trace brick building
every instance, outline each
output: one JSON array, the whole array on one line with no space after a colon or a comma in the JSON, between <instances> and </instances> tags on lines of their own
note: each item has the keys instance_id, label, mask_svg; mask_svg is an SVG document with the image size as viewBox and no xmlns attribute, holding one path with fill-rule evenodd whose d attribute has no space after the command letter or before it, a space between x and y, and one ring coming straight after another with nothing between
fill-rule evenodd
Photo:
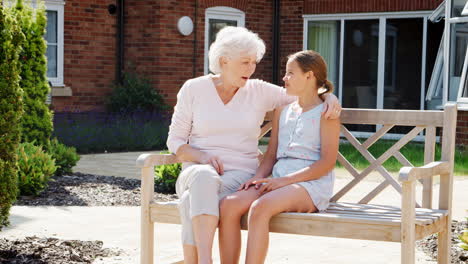
<instances>
[{"instance_id":1,"label":"brick building","mask_svg":"<svg viewBox=\"0 0 468 264\"><path fill-rule=\"evenodd\" d=\"M131 0L46 0L49 20L47 39L49 47L49 77L53 84L52 103L55 111L99 111L104 109L104 101L112 89L112 83L119 79L123 70L130 65L150 79L154 87L163 94L167 103L174 106L178 90L186 79L207 74L207 50L218 29L226 25L244 26L257 33L265 41L267 50L253 77L280 84L287 55L303 49L315 49L323 55L329 65L330 79L335 83L336 93L344 107L407 109L439 109L445 99L455 101L459 98L455 83L460 82L468 31L465 24L456 29L453 82L444 92L440 57L443 51L440 46L444 30L444 0L438 0L232 0L159 0L155 1ZM459 113L457 141L463 144L468 145L468 110L462 107ZM181 34L178 29L178 20L186 15L193 22L193 32L187 35ZM462 10L466 0L452 0L452 6Z\"/></svg>"}]
</instances>

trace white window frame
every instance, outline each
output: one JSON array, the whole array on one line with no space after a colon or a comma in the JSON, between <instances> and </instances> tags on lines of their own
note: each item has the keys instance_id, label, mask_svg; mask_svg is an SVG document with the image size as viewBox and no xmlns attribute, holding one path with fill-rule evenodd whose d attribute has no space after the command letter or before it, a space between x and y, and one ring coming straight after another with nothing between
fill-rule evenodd
<instances>
[{"instance_id":1,"label":"white window frame","mask_svg":"<svg viewBox=\"0 0 468 264\"><path fill-rule=\"evenodd\" d=\"M377 100L376 109L383 109L384 82L385 62L385 56L383 56L385 49L385 38L381 38L385 35L385 31L386 19L420 18L423 19L423 33L422 54L426 54L427 38L427 22L428 18L432 13L432 11L416 11L412 12L386 12L364 13L348 13L332 14L310 15L303 15L304 24L303 27L303 50L307 49L308 23L310 21L330 21L332 20L341 22L340 39L340 59L339 59L338 84L339 94L342 95L343 63L344 30L344 22L347 20L365 20L372 19L379 20L379 41L379 48L378 77ZM420 109L424 109L424 95L426 78L425 73L426 56L422 56L421 75L421 96ZM342 96L340 96L340 103L342 103Z\"/></svg>"},{"instance_id":2,"label":"white window frame","mask_svg":"<svg viewBox=\"0 0 468 264\"><path fill-rule=\"evenodd\" d=\"M46 77L51 82L53 87L65 87L63 74L64 70L64 10L65 0L44 0L46 11L57 11L57 78ZM32 0L31 2L33 8L37 8L38 4L38 0ZM6 1L7 4L12 4L12 1ZM24 4L28 4L27 2Z\"/></svg>"},{"instance_id":3,"label":"white window frame","mask_svg":"<svg viewBox=\"0 0 468 264\"><path fill-rule=\"evenodd\" d=\"M245 13L241 10L229 7L223 6L217 6L215 7L210 7L205 10L205 29L204 62L204 75L209 73L208 65L209 65L208 61L209 41L209 19L216 19L229 20L236 21L238 27L245 27Z\"/></svg>"},{"instance_id":4,"label":"white window frame","mask_svg":"<svg viewBox=\"0 0 468 264\"><path fill-rule=\"evenodd\" d=\"M462 73L460 83L458 90L457 102L459 103L459 108L461 108L464 110L468 110L468 97L464 97L462 96L464 91L464 89L468 89L468 87L465 87L466 80L468 73L467 75L468 67L468 48L467 46L466 53L463 65Z\"/></svg>"},{"instance_id":5,"label":"white window frame","mask_svg":"<svg viewBox=\"0 0 468 264\"><path fill-rule=\"evenodd\" d=\"M45 5L46 11L57 11L57 78L51 77L47 77L54 87L64 87L64 10L65 0L46 0Z\"/></svg>"},{"instance_id":6,"label":"white window frame","mask_svg":"<svg viewBox=\"0 0 468 264\"><path fill-rule=\"evenodd\" d=\"M466 16L462 13L460 17L452 17L451 11L452 11L452 0L446 1L445 2L445 18L444 41L444 46L449 48L444 49L444 62L451 62L450 58L453 52L452 49L454 45L451 42L453 33L452 26L454 26L458 23L468 23L468 16ZM459 105L457 110L463 110L468 111L468 97L460 97L462 96L464 81L466 81L467 76L468 52L465 56L461 77L456 100ZM451 74L449 66L448 68L448 63L444 63L444 70L443 103L445 104L448 100L449 81ZM465 10L468 6L468 0L464 8Z\"/></svg>"},{"instance_id":7,"label":"white window frame","mask_svg":"<svg viewBox=\"0 0 468 264\"><path fill-rule=\"evenodd\" d=\"M384 91L385 55L386 29L386 25L387 19L419 18L423 19L422 54L426 54L427 44L427 26L428 18L434 11L413 11L409 12L385 12L363 13L345 13L335 14L303 15L304 24L303 25L303 50L307 49L308 23L310 21L341 21L340 40L339 68L338 75L338 88L340 96L339 101L342 105L343 95L342 87L343 81L343 64L345 20L368 20L370 19L379 20L379 46L378 65L377 96L376 109L383 109L384 103ZM421 56L422 64L421 62L420 110L424 109L426 74L426 56ZM367 137L374 133L368 132L362 132L354 131L351 133L357 137ZM400 138L401 134L391 134L387 133L385 138ZM376 127L377 131L381 126L380 125ZM422 137L422 133L421 135L417 137Z\"/></svg>"}]
</instances>

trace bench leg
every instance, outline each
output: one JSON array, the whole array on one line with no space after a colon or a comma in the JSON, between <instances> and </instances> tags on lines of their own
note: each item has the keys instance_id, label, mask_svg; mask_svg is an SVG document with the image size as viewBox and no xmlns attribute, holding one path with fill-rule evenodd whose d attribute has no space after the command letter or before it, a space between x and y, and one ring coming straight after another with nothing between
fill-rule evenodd
<instances>
[{"instance_id":1,"label":"bench leg","mask_svg":"<svg viewBox=\"0 0 468 264\"><path fill-rule=\"evenodd\" d=\"M153 197L154 193L154 167L143 167L142 170L141 197L141 223L140 228L141 232L140 237L140 264L154 264L154 224L151 220L150 209L150 203Z\"/></svg>"},{"instance_id":2,"label":"bench leg","mask_svg":"<svg viewBox=\"0 0 468 264\"><path fill-rule=\"evenodd\" d=\"M413 235L413 239L407 239L407 241L402 241L401 246L401 263L404 264L414 264L415 262L415 242L414 237Z\"/></svg>"},{"instance_id":3,"label":"bench leg","mask_svg":"<svg viewBox=\"0 0 468 264\"><path fill-rule=\"evenodd\" d=\"M414 223L415 215L415 181L410 181L408 182L404 182L402 187L402 211L401 234L401 264L415 264L415 221Z\"/></svg>"},{"instance_id":4,"label":"bench leg","mask_svg":"<svg viewBox=\"0 0 468 264\"><path fill-rule=\"evenodd\" d=\"M451 262L451 226L449 226L443 231L438 233L438 263L441 264L450 264Z\"/></svg>"},{"instance_id":5,"label":"bench leg","mask_svg":"<svg viewBox=\"0 0 468 264\"><path fill-rule=\"evenodd\" d=\"M150 221L146 221L142 220L141 223L141 240L140 263L143 264L153 264L154 262L154 223Z\"/></svg>"}]
</instances>

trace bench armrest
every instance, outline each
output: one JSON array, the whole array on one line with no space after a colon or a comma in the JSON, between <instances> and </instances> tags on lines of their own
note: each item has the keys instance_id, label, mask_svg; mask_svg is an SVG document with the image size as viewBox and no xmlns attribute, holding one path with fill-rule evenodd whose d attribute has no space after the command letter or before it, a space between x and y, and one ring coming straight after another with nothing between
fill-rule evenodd
<instances>
[{"instance_id":1,"label":"bench armrest","mask_svg":"<svg viewBox=\"0 0 468 264\"><path fill-rule=\"evenodd\" d=\"M441 175L450 173L450 166L449 162L443 161L439 161L437 162L432 162L426 165L419 167L404 167L400 169L399 176L399 181L403 182L406 181L414 181L420 179L431 177L437 175Z\"/></svg>"},{"instance_id":2,"label":"bench armrest","mask_svg":"<svg viewBox=\"0 0 468 264\"><path fill-rule=\"evenodd\" d=\"M151 167L161 165L178 163L179 162L174 154L141 154L136 161L136 165L138 168Z\"/></svg>"}]
</instances>

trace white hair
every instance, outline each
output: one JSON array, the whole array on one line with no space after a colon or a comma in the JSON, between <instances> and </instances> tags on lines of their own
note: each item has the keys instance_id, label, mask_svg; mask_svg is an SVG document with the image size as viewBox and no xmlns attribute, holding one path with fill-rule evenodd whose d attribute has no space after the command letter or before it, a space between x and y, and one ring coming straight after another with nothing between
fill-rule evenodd
<instances>
[{"instance_id":1,"label":"white hair","mask_svg":"<svg viewBox=\"0 0 468 264\"><path fill-rule=\"evenodd\" d=\"M213 73L217 74L221 73L220 57L223 56L230 58L235 58L244 52L250 55L255 55L257 63L261 60L265 52L265 45L263 40L255 33L243 27L239 27L227 26L220 30L217 35L215 40L210 47L209 52L209 68Z\"/></svg>"}]
</instances>

